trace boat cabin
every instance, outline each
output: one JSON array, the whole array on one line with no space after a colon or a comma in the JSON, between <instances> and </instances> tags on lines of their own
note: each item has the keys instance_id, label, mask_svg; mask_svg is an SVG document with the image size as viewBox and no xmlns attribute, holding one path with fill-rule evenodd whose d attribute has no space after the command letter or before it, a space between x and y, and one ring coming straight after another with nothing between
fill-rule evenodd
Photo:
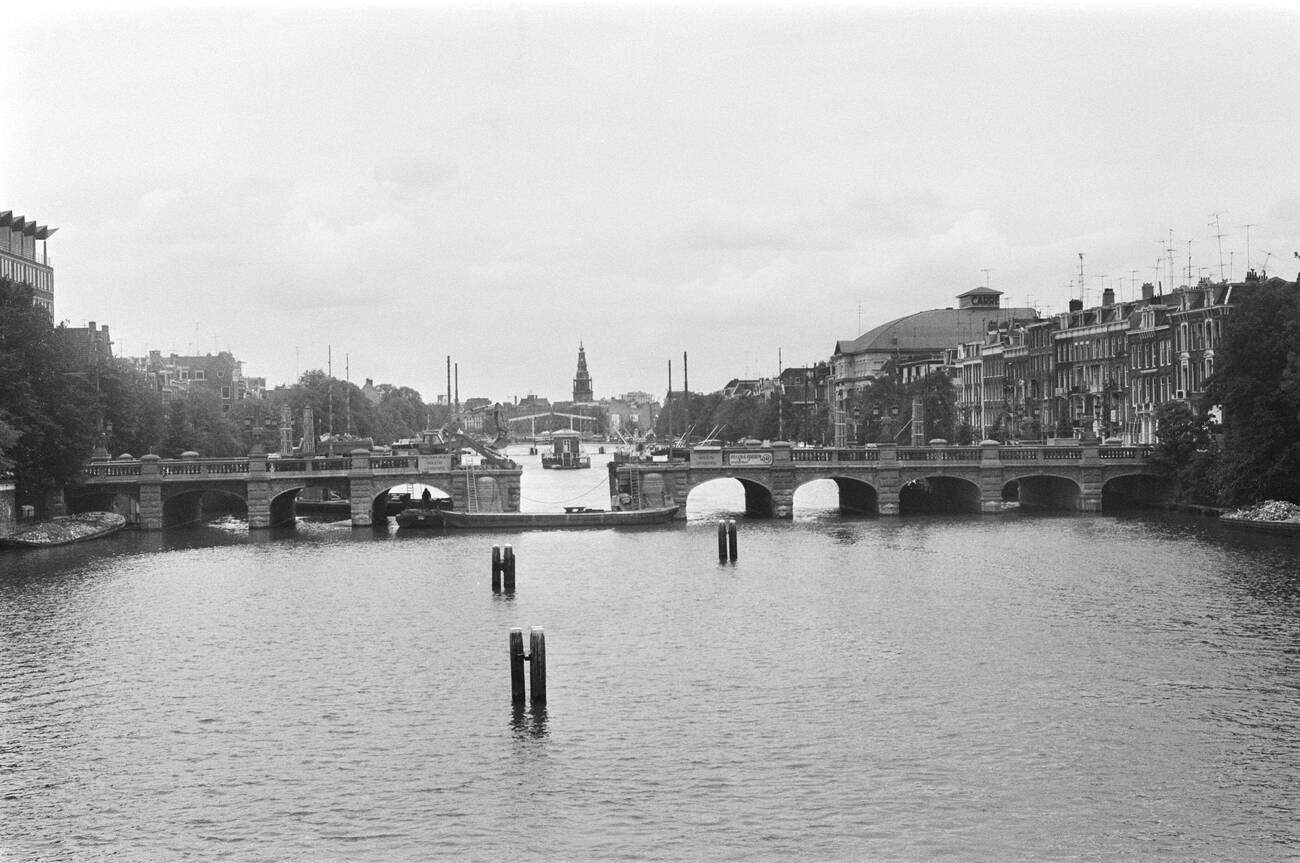
<instances>
[{"instance_id":1,"label":"boat cabin","mask_svg":"<svg viewBox=\"0 0 1300 863\"><path fill-rule=\"evenodd\" d=\"M574 430L561 430L553 433L551 437L551 451L542 455L542 467L549 469L577 469L590 467L590 457L582 451L580 434Z\"/></svg>"}]
</instances>

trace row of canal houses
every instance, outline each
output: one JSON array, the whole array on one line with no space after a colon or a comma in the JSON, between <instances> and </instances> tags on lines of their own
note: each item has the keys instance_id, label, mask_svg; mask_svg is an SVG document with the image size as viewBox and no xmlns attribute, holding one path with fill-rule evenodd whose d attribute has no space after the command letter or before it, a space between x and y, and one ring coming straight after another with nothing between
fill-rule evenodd
<instances>
[{"instance_id":1,"label":"row of canal houses","mask_svg":"<svg viewBox=\"0 0 1300 863\"><path fill-rule=\"evenodd\" d=\"M1028 440L1061 437L1116 438L1127 444L1154 443L1156 408L1174 400L1196 403L1214 369L1215 353L1235 298L1261 284L1261 278L1252 270L1242 282L1213 282L1203 278L1198 284L1159 294L1150 283L1143 285L1140 300L1116 301L1113 290L1105 289L1100 307L1084 308L1081 300L1071 300L1068 311L1038 319L1006 321L988 329L982 339L964 342L946 351L942 364L956 371L959 406L969 426L981 436Z\"/></svg>"}]
</instances>

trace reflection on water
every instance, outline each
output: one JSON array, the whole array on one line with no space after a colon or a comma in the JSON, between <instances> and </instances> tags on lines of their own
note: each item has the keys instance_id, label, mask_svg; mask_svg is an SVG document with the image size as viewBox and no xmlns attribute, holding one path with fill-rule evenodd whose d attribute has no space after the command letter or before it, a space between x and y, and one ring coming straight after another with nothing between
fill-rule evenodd
<instances>
[{"instance_id":1,"label":"reflection on water","mask_svg":"<svg viewBox=\"0 0 1300 863\"><path fill-rule=\"evenodd\" d=\"M794 522L739 519L739 561L718 566L715 521L704 515L665 529L411 534L322 524L251 534L230 524L157 534L123 533L95 544L0 556L0 776L0 860L364 860L638 859L1281 860L1293 856L1300 791L1300 595L1293 542L1232 532L1210 520L1164 514L843 518L798 498ZM547 631L548 704L511 703L506 633L535 626ZM529 496L549 502L588 490L604 474L596 468L539 477ZM516 594L491 593L490 548L510 543L518 556ZM692 498L702 514L733 504Z\"/></svg>"}]
</instances>

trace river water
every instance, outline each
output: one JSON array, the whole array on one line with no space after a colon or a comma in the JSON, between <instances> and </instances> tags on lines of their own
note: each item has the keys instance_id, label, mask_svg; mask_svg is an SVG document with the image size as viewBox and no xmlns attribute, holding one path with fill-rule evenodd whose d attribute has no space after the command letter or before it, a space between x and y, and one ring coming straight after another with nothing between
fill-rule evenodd
<instances>
[{"instance_id":1,"label":"river water","mask_svg":"<svg viewBox=\"0 0 1300 863\"><path fill-rule=\"evenodd\" d=\"M1200 517L1015 514L856 519L835 515L833 485L801 489L793 522L739 521L739 560L718 564L715 518L740 504L739 489L722 482L693 492L688 523L667 528L500 534L404 533L318 524L253 536L234 523L158 534L130 533L78 547L0 554L0 860L248 861L585 860L1295 860L1300 853L1300 609L1299 542L1237 533ZM549 699L545 708L512 707L506 649L510 627L546 630ZM524 509L608 504L603 471L544 472L525 457ZM509 543L517 553L517 591L509 597L490 592L491 546Z\"/></svg>"}]
</instances>

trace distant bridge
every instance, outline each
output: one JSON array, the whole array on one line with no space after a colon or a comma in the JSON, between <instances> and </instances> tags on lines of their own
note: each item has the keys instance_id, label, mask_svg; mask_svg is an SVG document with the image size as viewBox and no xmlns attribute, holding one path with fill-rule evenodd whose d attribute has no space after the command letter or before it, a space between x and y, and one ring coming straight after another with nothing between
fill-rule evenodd
<instances>
[{"instance_id":1,"label":"distant bridge","mask_svg":"<svg viewBox=\"0 0 1300 863\"><path fill-rule=\"evenodd\" d=\"M384 522L389 490L412 484L429 485L450 495L454 509L481 511L519 511L521 469L462 465L454 454L383 455L359 450L345 457L273 458L261 453L240 458L204 459L193 456L168 461L150 454L139 459L93 462L85 468L85 484L64 491L73 509L107 509L123 513L144 529L155 530L199 519L202 495L216 493L245 501L250 528L265 528L293 521L297 494L307 488L329 490L350 501L352 525L361 526Z\"/></svg>"},{"instance_id":2,"label":"distant bridge","mask_svg":"<svg viewBox=\"0 0 1300 863\"><path fill-rule=\"evenodd\" d=\"M918 512L995 512L1014 506L1096 512L1102 510L1103 500L1148 504L1172 501L1174 486L1167 474L1150 463L1150 448L1088 445L1058 446L1005 446L1001 445L901 447L885 443L876 448L797 448L784 443L766 447L746 447L691 451L687 461L626 461L610 465L610 496L633 509L685 503L692 489L722 477L738 480L744 489L746 514L763 517L791 518L795 490L812 481L826 479L837 484L841 509L877 515L895 515Z\"/></svg>"},{"instance_id":3,"label":"distant bridge","mask_svg":"<svg viewBox=\"0 0 1300 863\"><path fill-rule=\"evenodd\" d=\"M598 423L598 418L593 416L552 411L548 411L526 415L507 418L507 423L511 424L528 421L535 434L535 425L537 420L542 419L560 418L569 419L571 429L575 420L588 422L594 424Z\"/></svg>"}]
</instances>

